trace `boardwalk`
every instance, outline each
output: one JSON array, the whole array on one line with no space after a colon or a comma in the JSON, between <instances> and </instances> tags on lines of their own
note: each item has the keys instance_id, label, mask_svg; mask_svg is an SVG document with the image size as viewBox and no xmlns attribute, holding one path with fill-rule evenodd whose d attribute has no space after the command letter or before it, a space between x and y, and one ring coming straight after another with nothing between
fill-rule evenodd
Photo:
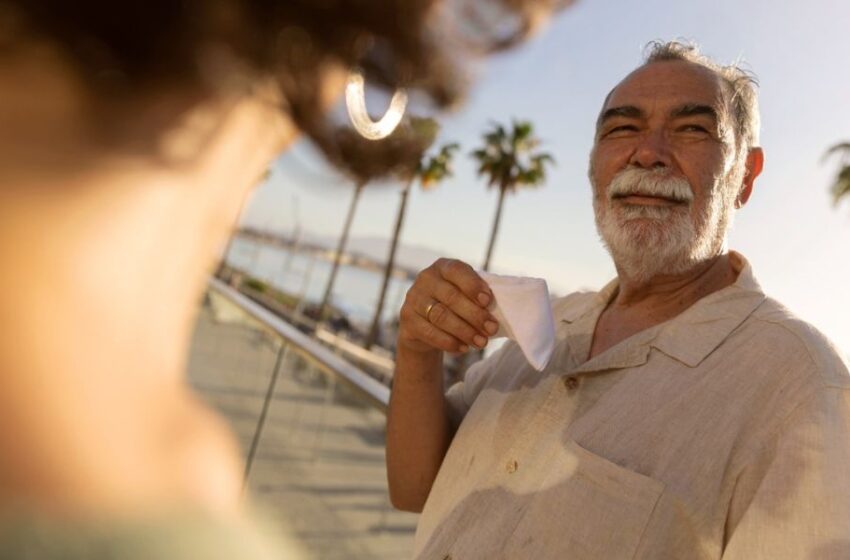
<instances>
[{"instance_id":1,"label":"boardwalk","mask_svg":"<svg viewBox=\"0 0 850 560\"><path fill-rule=\"evenodd\" d=\"M279 380L249 479L249 486L256 497L279 516L283 525L317 560L400 559L410 556L416 515L394 511L388 503L384 463L385 415L357 397L353 391L307 363L293 351L283 352ZM189 367L191 382L209 402L227 417L237 435L244 454L248 453L271 374L279 355L280 341L276 336L244 316L235 306L217 296L203 306L197 325Z\"/></svg>"}]
</instances>

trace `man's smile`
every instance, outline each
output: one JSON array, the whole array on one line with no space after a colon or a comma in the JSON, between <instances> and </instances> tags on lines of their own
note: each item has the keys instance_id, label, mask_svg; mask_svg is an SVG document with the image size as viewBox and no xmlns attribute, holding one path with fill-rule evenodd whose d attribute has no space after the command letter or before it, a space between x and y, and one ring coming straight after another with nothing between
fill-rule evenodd
<instances>
[{"instance_id":1,"label":"man's smile","mask_svg":"<svg viewBox=\"0 0 850 560\"><path fill-rule=\"evenodd\" d=\"M619 194L613 196L612 199L622 203L632 205L655 206L669 206L684 205L688 203L682 200L655 195L641 194Z\"/></svg>"}]
</instances>

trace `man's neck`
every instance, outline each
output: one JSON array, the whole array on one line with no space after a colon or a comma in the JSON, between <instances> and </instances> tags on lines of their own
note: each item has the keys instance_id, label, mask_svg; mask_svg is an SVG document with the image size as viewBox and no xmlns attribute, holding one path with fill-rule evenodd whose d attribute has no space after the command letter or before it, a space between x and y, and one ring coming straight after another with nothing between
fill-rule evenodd
<instances>
[{"instance_id":1,"label":"man's neck","mask_svg":"<svg viewBox=\"0 0 850 560\"><path fill-rule=\"evenodd\" d=\"M620 275L620 282L616 293L601 315L596 326L590 357L597 355L636 333L666 321L678 315L702 298L734 283L737 276L727 253L722 253L682 274L656 277L647 282L634 282L625 275Z\"/></svg>"},{"instance_id":2,"label":"man's neck","mask_svg":"<svg viewBox=\"0 0 850 560\"><path fill-rule=\"evenodd\" d=\"M659 275L647 281L639 282L631 279L626 275L620 272L618 289L609 307L623 311L635 308L681 308L683 310L708 294L734 283L737 276L730 262L728 253L724 253L700 263L684 273L676 275Z\"/></svg>"}]
</instances>

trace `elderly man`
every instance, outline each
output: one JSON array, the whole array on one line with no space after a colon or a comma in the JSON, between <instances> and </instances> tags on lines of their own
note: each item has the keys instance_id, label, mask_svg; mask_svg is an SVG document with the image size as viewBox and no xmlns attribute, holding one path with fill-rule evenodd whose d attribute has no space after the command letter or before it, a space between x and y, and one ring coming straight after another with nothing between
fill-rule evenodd
<instances>
[{"instance_id":1,"label":"elderly man","mask_svg":"<svg viewBox=\"0 0 850 560\"><path fill-rule=\"evenodd\" d=\"M401 509L423 511L415 543L416 557L426 559L821 559L850 557L850 375L828 340L762 292L746 259L724 246L733 211L748 202L764 160L758 144L758 106L753 80L739 68L719 66L685 44L652 44L647 61L611 90L599 116L590 167L597 227L616 265L618 277L597 293L575 293L552 303L559 334L555 355L542 373L532 369L512 342L469 370L462 382L442 391L441 354L483 347L498 327L486 309L492 297L485 283L464 263L442 259L421 274L409 292L402 311L395 382L389 416L387 459L392 502Z\"/></svg>"}]
</instances>

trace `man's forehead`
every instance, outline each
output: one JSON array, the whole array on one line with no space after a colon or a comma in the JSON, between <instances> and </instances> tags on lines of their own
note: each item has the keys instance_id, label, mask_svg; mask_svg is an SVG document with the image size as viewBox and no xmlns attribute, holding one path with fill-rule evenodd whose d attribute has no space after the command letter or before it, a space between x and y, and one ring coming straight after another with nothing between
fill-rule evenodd
<instances>
[{"instance_id":1,"label":"man's forehead","mask_svg":"<svg viewBox=\"0 0 850 560\"><path fill-rule=\"evenodd\" d=\"M653 108L672 108L687 104L699 104L719 107L723 102L722 82L718 76L708 68L685 61L658 61L638 68L621 81L611 92L607 98L603 110L613 107L626 106L634 106L649 111Z\"/></svg>"}]
</instances>

